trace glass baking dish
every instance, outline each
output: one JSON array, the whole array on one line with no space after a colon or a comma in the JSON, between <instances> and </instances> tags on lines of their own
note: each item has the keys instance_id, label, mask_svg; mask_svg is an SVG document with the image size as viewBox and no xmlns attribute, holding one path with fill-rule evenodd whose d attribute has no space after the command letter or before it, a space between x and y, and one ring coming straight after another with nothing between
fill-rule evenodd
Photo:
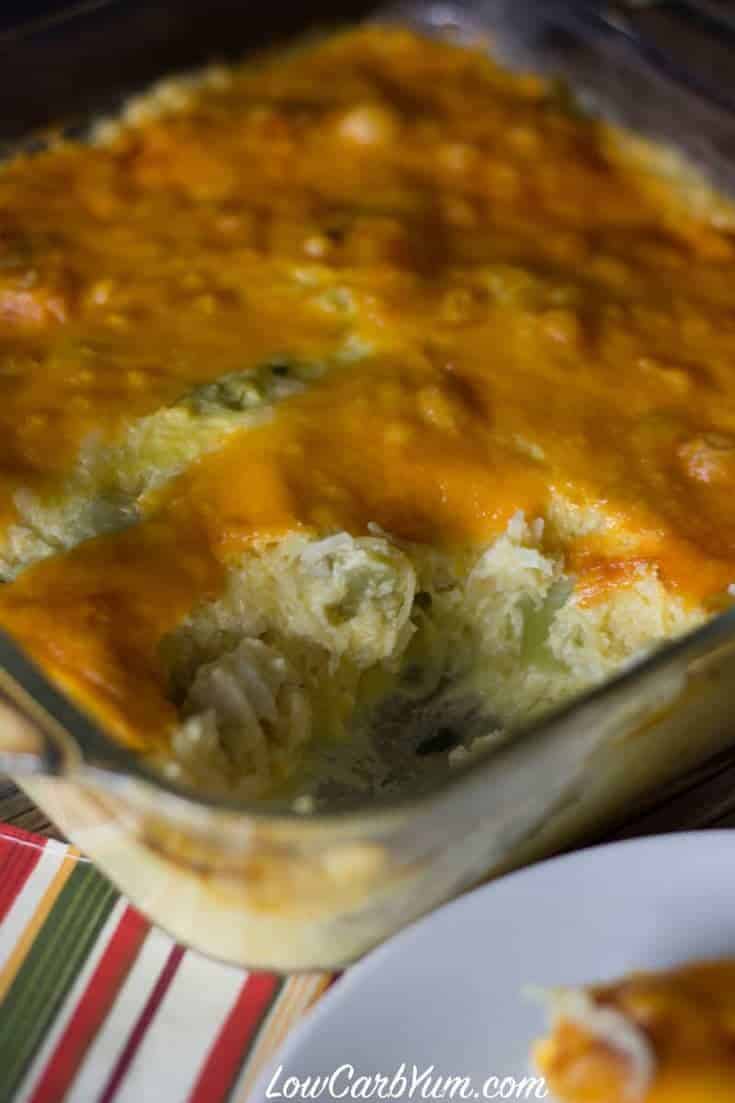
<instances>
[{"instance_id":1,"label":"glass baking dish","mask_svg":"<svg viewBox=\"0 0 735 1103\"><path fill-rule=\"evenodd\" d=\"M250 966L290 970L343 966L408 922L476 882L560 848L624 812L657 787L733 743L731 717L735 708L735 616L734 609L652 655L494 752L459 769L418 796L371 801L349 810L310 813L261 804L237 804L191 794L156 775L59 693L8 638L0 638L0 765L148 916L186 943L221 959ZM364 18L395 19L431 33L484 42L508 62L565 78L584 103L647 135L677 145L723 188L735 186L735 129L725 87L705 73L701 78L619 15L615 20L592 4L501 0L444 3L412 2L381 11L368 4L327 4L254 12L236 2L201 5L179 1L112 3L82 6L63 17L0 36L0 134L10 149L50 123L82 127L158 75L247 50L311 26ZM26 73L39 74L29 90Z\"/></svg>"}]
</instances>

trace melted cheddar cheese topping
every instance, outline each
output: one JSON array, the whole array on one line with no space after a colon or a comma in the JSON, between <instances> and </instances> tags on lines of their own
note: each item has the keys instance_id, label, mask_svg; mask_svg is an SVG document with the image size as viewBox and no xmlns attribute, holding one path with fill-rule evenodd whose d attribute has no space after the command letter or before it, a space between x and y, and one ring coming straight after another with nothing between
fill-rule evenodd
<instances>
[{"instance_id":1,"label":"melted cheddar cheese topping","mask_svg":"<svg viewBox=\"0 0 735 1103\"><path fill-rule=\"evenodd\" d=\"M319 374L256 424L230 432L156 483L125 490L128 527L68 547L52 533L42 562L29 566L0 593L0 623L134 746L162 740L175 720L159 644L193 607L218 595L227 569L255 541L289 532L365 534L375 524L396 538L444 549L485 548L517 513L546 517L560 500L605 522L555 537L584 605L648 567L687 604L710 607L735 579L735 338L732 293L735 245L725 204L673 185L608 126L572 113L551 84L498 69L483 52L429 41L401 29L369 28L162 91L153 110L134 105L119 129L95 145L62 144L40 155L18 157L0 173L0 517L6 533L15 533L27 501L53 504L84 468L89 449L114 448L136 424L210 384L271 362L319 364ZM117 470L104 476L121 496Z\"/></svg>"},{"instance_id":2,"label":"melted cheddar cheese topping","mask_svg":"<svg viewBox=\"0 0 735 1103\"><path fill-rule=\"evenodd\" d=\"M650 1067L643 1077L638 1076L629 1053L615 1046L614 1040L590 1031L583 1021L568 1021L562 1015L550 1039L538 1046L537 1059L552 1092L562 1103L731 1103L735 1098L735 962L727 960L688 966L668 973L635 975L617 984L594 989L589 993L596 1007L615 1011L640 1035L643 1045L650 1050Z\"/></svg>"}]
</instances>

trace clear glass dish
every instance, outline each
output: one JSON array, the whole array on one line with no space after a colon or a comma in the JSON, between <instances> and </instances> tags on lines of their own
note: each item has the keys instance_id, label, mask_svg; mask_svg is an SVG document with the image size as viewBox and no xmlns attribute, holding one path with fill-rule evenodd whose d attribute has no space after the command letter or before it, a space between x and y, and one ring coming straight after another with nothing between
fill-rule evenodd
<instances>
[{"instance_id":1,"label":"clear glass dish","mask_svg":"<svg viewBox=\"0 0 735 1103\"><path fill-rule=\"evenodd\" d=\"M290 970L342 966L419 915L480 880L560 848L635 805L643 795L734 742L731 719L735 705L735 609L653 655L484 758L460 768L417 797L372 801L347 811L307 813L260 804L238 804L190 794L161 779L67 701L8 639L0 639L0 765L148 916L186 943L219 958L251 966ZM389 18L453 38L483 40L506 61L567 78L584 102L642 133L679 146L725 189L735 185L735 126L721 85L710 88L672 61L673 55L588 4L484 0L474 3L409 3L380 12L363 3L253 12L236 3L102 3L0 38L0 133L11 147L40 125L52 123L47 104L64 123L80 126L162 72L190 67L213 56L241 55L268 38L348 18ZM22 76L29 71L40 74L30 96Z\"/></svg>"}]
</instances>

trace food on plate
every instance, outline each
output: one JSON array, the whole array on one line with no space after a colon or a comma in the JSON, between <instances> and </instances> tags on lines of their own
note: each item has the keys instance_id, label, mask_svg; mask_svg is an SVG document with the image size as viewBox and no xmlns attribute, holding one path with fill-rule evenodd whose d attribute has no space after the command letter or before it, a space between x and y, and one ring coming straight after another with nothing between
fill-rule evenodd
<instances>
[{"instance_id":1,"label":"food on plate","mask_svg":"<svg viewBox=\"0 0 735 1103\"><path fill-rule=\"evenodd\" d=\"M618 982L584 989L558 991L552 998L553 1026L549 1037L536 1047L536 1060L554 1097L565 1103L731 1103L735 1098L735 960L720 960L689 965L665 972L634 974Z\"/></svg>"}]
</instances>

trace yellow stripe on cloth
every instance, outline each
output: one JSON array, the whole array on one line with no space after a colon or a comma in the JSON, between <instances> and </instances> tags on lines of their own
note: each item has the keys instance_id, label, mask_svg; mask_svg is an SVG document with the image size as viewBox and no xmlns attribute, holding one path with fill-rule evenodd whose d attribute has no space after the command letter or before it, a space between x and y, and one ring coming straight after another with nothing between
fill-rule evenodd
<instances>
[{"instance_id":1,"label":"yellow stripe on cloth","mask_svg":"<svg viewBox=\"0 0 735 1103\"><path fill-rule=\"evenodd\" d=\"M332 980L333 974L329 973L295 976L287 981L275 1006L261 1028L260 1034L247 1063L236 1092L233 1096L233 1103L247 1103L255 1082L286 1036L308 1009L321 995Z\"/></svg>"}]
</instances>

